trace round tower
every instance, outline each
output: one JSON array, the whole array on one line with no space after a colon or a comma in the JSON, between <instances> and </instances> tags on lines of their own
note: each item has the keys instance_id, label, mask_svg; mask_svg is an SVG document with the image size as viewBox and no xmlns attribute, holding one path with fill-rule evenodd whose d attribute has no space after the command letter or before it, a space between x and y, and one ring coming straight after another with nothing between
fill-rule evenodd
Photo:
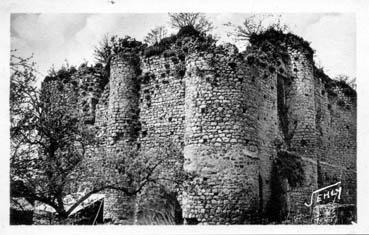
<instances>
[{"instance_id":1,"label":"round tower","mask_svg":"<svg viewBox=\"0 0 369 235\"><path fill-rule=\"evenodd\" d=\"M109 83L110 87L110 91L108 105L108 125L106 151L110 158L118 157L124 152L127 145L136 141L139 129L139 122L138 118L139 110L139 91L138 75L139 69L139 57L136 55L127 53L114 56L111 62L110 75L110 79ZM128 218L132 216L134 205L134 199L131 199L122 192L114 190L107 190L104 207L104 218L109 218L115 221L120 220L120 218ZM107 170L105 177L116 177L114 173L110 176ZM115 170L109 168L108 170Z\"/></svg>"},{"instance_id":2,"label":"round tower","mask_svg":"<svg viewBox=\"0 0 369 235\"><path fill-rule=\"evenodd\" d=\"M309 208L304 206L304 202L309 200L311 192L318 188L317 179L317 165L316 160L318 160L316 117L314 77L314 68L313 55L311 49L302 47L298 48L288 46L289 64L289 71L290 75L288 83L286 87L286 99L288 110L289 135L290 137L289 150L293 152L298 156L302 158L302 163L304 171L304 181L301 187L294 188L290 188L288 193L290 204L289 208L291 216L297 213L309 213Z\"/></svg>"},{"instance_id":3,"label":"round tower","mask_svg":"<svg viewBox=\"0 0 369 235\"><path fill-rule=\"evenodd\" d=\"M210 53L204 55L194 54L186 57L185 94L185 144L184 148L185 170L194 173L195 177L188 185L182 196L183 215L187 224L240 224L248 220L248 215L253 214L258 210L258 199L259 195L258 180L258 150L257 135L254 126L256 116L251 112L257 107L253 107L253 101L249 99L251 95L248 84L251 80L242 64L240 57L222 54L218 55Z\"/></svg>"},{"instance_id":4,"label":"round tower","mask_svg":"<svg viewBox=\"0 0 369 235\"><path fill-rule=\"evenodd\" d=\"M139 91L138 93L139 85L138 81L139 61L139 57L132 54L122 54L113 58L111 63L110 84L109 107L109 131L111 139L111 145L120 140L127 141L131 141L136 139L139 125L138 118L139 110L138 106L139 98Z\"/></svg>"},{"instance_id":5,"label":"round tower","mask_svg":"<svg viewBox=\"0 0 369 235\"><path fill-rule=\"evenodd\" d=\"M303 156L313 159L316 159L316 155L314 149L316 142L316 121L315 123L316 116L314 90L314 76L312 54L303 49L294 49L289 46L288 51L290 59L289 70L291 76L290 79L287 101L288 100L289 111L288 115L290 120L290 126L289 128L292 136L291 143L292 150L294 150Z\"/></svg>"}]
</instances>

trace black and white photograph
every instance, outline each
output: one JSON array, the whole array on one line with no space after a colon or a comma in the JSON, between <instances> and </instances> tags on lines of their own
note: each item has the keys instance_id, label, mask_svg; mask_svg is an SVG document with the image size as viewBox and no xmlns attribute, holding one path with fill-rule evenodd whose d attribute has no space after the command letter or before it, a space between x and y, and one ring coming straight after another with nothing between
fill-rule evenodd
<instances>
[{"instance_id":1,"label":"black and white photograph","mask_svg":"<svg viewBox=\"0 0 369 235\"><path fill-rule=\"evenodd\" d=\"M365 74L357 69L365 64L364 49L359 50L359 36L369 32L361 31L364 2L358 1L345 11L340 4L330 9L326 3L321 11L286 10L270 7L263 10L244 7L228 7L232 2L217 1L218 8L207 5L181 9L157 6L151 10L137 10L138 3L124 9L125 1L91 0L96 6L85 3L76 11L68 11L56 3L45 3L43 7L20 5L12 0L3 6L8 18L5 53L3 86L5 90L2 99L7 115L2 121L4 179L1 181L4 217L5 235L22 228L31 229L35 235L38 230L69 229L74 232L95 227L110 234L136 232L131 229L146 229L146 233L160 228L169 233L197 233L238 234L260 232L249 228L267 229L263 233L290 231L314 232L337 228L348 234L367 230L364 200L367 180L368 161L365 155L366 112L365 95L358 97L359 90L365 93Z\"/></svg>"}]
</instances>

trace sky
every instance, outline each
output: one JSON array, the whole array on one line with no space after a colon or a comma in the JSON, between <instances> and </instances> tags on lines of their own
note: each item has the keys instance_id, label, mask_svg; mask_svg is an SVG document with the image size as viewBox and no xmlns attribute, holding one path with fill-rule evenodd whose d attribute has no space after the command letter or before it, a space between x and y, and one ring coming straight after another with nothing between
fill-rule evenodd
<instances>
[{"instance_id":1,"label":"sky","mask_svg":"<svg viewBox=\"0 0 369 235\"><path fill-rule=\"evenodd\" d=\"M48 70L53 66L57 69L67 62L71 65L78 65L86 61L90 63L95 63L93 53L94 48L105 34L123 36L128 35L142 41L147 33L156 26L166 25L170 33L175 31L169 27L169 19L167 13L139 14L53 14L11 14L11 49L17 49L18 55L25 56L33 55L41 76L45 76ZM322 66L329 76L334 77L340 74L356 77L356 32L355 15L350 13L338 14L311 14L306 13L302 14L280 14L281 22L289 26L290 30L311 43L311 47L316 51L315 62ZM237 13L226 13L216 14L205 14L215 27L213 33L219 36L220 42L229 42L230 38L225 34L228 29L224 24L228 22L238 25L251 14ZM241 50L243 45L238 44ZM271 20L277 18L272 16Z\"/></svg>"}]
</instances>

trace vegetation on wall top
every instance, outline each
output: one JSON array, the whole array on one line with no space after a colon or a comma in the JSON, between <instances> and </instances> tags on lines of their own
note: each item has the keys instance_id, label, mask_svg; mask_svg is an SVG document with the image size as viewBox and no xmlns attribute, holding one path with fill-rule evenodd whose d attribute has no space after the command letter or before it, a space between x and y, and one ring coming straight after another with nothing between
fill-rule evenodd
<instances>
[{"instance_id":1,"label":"vegetation on wall top","mask_svg":"<svg viewBox=\"0 0 369 235\"><path fill-rule=\"evenodd\" d=\"M74 74L84 75L85 74L100 74L102 77L107 78L103 65L100 63L98 63L94 65L87 65L87 63L82 63L76 70L75 66L63 65L60 69L56 70L55 68L51 68L48 75L47 75L43 81L43 83L47 83L53 81L61 81L64 83L70 82Z\"/></svg>"},{"instance_id":2,"label":"vegetation on wall top","mask_svg":"<svg viewBox=\"0 0 369 235\"><path fill-rule=\"evenodd\" d=\"M188 25L180 28L177 34L164 38L158 43L144 49L144 53L145 57L149 57L157 55L161 55L163 53L168 50L173 49L179 50L183 52L182 54L188 53L191 48L187 45L191 41L197 41L193 45L198 50L203 50L208 48L216 42L211 35L207 35L195 29L192 25Z\"/></svg>"},{"instance_id":3,"label":"vegetation on wall top","mask_svg":"<svg viewBox=\"0 0 369 235\"><path fill-rule=\"evenodd\" d=\"M318 68L314 66L314 76L320 78L323 83L325 88L327 92L330 97L336 97L338 93L334 92L335 88L339 88L345 96L346 96L352 99L356 99L357 95L357 93L355 89L349 83L347 76L342 75L338 77L339 80L332 79L327 75L324 72L323 68ZM342 76L347 78L342 80Z\"/></svg>"},{"instance_id":4,"label":"vegetation on wall top","mask_svg":"<svg viewBox=\"0 0 369 235\"><path fill-rule=\"evenodd\" d=\"M288 46L294 49L299 50L305 51L308 58L312 59L314 54L314 50L310 47L310 43L306 41L302 38L292 33L285 33L281 30L279 30L274 28L270 28L260 33L252 33L249 40L252 45L259 46L265 46L265 43L268 42L273 45L280 49L279 52L286 51Z\"/></svg>"}]
</instances>

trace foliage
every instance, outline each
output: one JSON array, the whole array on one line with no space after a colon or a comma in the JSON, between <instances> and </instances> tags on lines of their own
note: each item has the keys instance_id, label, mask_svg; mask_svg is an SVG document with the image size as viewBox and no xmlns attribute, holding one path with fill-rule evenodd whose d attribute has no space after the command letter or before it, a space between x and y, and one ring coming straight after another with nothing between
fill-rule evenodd
<instances>
[{"instance_id":1,"label":"foliage","mask_svg":"<svg viewBox=\"0 0 369 235\"><path fill-rule=\"evenodd\" d=\"M236 41L244 41L248 42L252 35L257 35L262 34L268 30L273 29L277 31L286 32L288 31L288 26L282 23L280 16L277 16L277 19L274 20L273 23L268 24L264 23L269 19L276 17L271 14L260 14L258 15L254 14L244 19L242 25L235 25L229 22L224 25L231 29L227 32L227 36L232 37Z\"/></svg>"},{"instance_id":2,"label":"foliage","mask_svg":"<svg viewBox=\"0 0 369 235\"><path fill-rule=\"evenodd\" d=\"M114 36L112 37L111 37L107 34L106 33L98 44L94 49L94 55L95 59L98 63L102 63L104 65L108 65L110 62L111 57L112 53L112 50L114 46L115 43L116 45L116 40Z\"/></svg>"},{"instance_id":3,"label":"foliage","mask_svg":"<svg viewBox=\"0 0 369 235\"><path fill-rule=\"evenodd\" d=\"M202 33L209 33L214 28L213 23L208 20L204 14L198 13L168 13L168 14L170 18L170 23L173 28L180 29L187 26L192 26L198 31Z\"/></svg>"},{"instance_id":4,"label":"foliage","mask_svg":"<svg viewBox=\"0 0 369 235\"><path fill-rule=\"evenodd\" d=\"M16 126L21 125L20 120L24 115L22 112L23 109L28 109L31 104L34 100L37 95L36 81L36 77L35 62L32 61L32 56L28 58L24 58L14 55L15 51L12 51L10 61L11 76L10 79L10 119L12 126Z\"/></svg>"},{"instance_id":5,"label":"foliage","mask_svg":"<svg viewBox=\"0 0 369 235\"><path fill-rule=\"evenodd\" d=\"M113 55L116 55L122 53L131 53L135 54L140 52L144 46L141 42L135 40L135 39L128 36L121 38L116 35L110 36L107 33L95 48L94 50L95 60L103 65L107 68L109 68L111 59L112 59Z\"/></svg>"},{"instance_id":6,"label":"foliage","mask_svg":"<svg viewBox=\"0 0 369 235\"><path fill-rule=\"evenodd\" d=\"M201 33L193 26L191 25L187 25L189 26L185 26L181 28L180 29L177 34L177 36L178 38L187 37L195 36L196 37L200 36Z\"/></svg>"},{"instance_id":7,"label":"foliage","mask_svg":"<svg viewBox=\"0 0 369 235\"><path fill-rule=\"evenodd\" d=\"M163 54L165 58L168 57L174 56L178 54L180 60L184 61L185 54L189 53L189 50L205 50L215 44L215 39L210 35L207 36L194 28L192 25L182 27L176 35L172 35L168 37L164 38L158 43L149 47L145 48L144 52L144 56L149 57Z\"/></svg>"},{"instance_id":8,"label":"foliage","mask_svg":"<svg viewBox=\"0 0 369 235\"><path fill-rule=\"evenodd\" d=\"M337 87L339 87L344 94L348 97L356 99L355 98L357 97L356 88L356 79L355 77L351 78L349 76L342 74L337 76L333 79L332 79L325 74L323 68L320 68L314 67L314 75L320 78L321 78L327 92L330 97L337 97L337 93L333 90Z\"/></svg>"},{"instance_id":9,"label":"foliage","mask_svg":"<svg viewBox=\"0 0 369 235\"><path fill-rule=\"evenodd\" d=\"M46 82L54 80L64 81L70 81L72 75L77 72L77 70L74 66L70 66L66 61L66 64L61 66L60 69L55 69L55 67L54 66L49 69L48 74L43 81Z\"/></svg>"},{"instance_id":10,"label":"foliage","mask_svg":"<svg viewBox=\"0 0 369 235\"><path fill-rule=\"evenodd\" d=\"M164 187L169 191L173 191L184 179L185 175L182 170L183 158L180 150L170 143L161 144L157 148L146 151L141 151L136 147L127 145L121 153L110 153L104 148L98 148L101 144L94 130L85 127L74 114L70 112L68 99L60 99L57 104L51 103L47 93L41 93L34 85L36 81L34 65L30 60L12 56L11 67L12 71L10 95L11 121L11 170L10 174L12 196L19 196L24 197L31 201L38 201L54 208L57 213L58 217L65 220L74 209L91 195L106 189L112 189L125 192L127 196L133 196L139 193L147 186L152 185ZM65 198L72 196L75 200L74 204L67 208ZM75 194L81 187L85 190L82 194Z\"/></svg>"},{"instance_id":11,"label":"foliage","mask_svg":"<svg viewBox=\"0 0 369 235\"><path fill-rule=\"evenodd\" d=\"M126 143L122 147L122 151L116 154L112 153L105 149L100 149L98 153L98 158L92 158L91 162L84 165L87 173L91 166L94 170L93 175L87 174L83 177L92 177L96 180L92 186L97 190L103 188L112 188L118 189L124 192L129 196L135 195L142 190L149 184L160 185L170 190L174 190L175 187L179 186L186 176L182 170L183 158L181 151L175 144L169 142L159 144L158 147L147 150L140 150L133 144Z\"/></svg>"},{"instance_id":12,"label":"foliage","mask_svg":"<svg viewBox=\"0 0 369 235\"><path fill-rule=\"evenodd\" d=\"M23 59L12 54L11 70L12 69L10 92L11 126L10 132L11 138L11 169L10 173L11 179L11 188L15 190L14 194L19 194L32 201L37 200L53 207L61 217L66 217L66 212L63 205L63 197L69 193L67 188L68 183L72 180L71 175L82 159L84 155L86 146L92 143L93 138L93 134L80 126L77 119L68 112L67 105L63 106L63 104L52 107L52 116L50 103L44 102L35 84L36 83L34 64L30 59Z\"/></svg>"},{"instance_id":13,"label":"foliage","mask_svg":"<svg viewBox=\"0 0 369 235\"><path fill-rule=\"evenodd\" d=\"M122 191L126 195L135 199L137 204L134 215L134 221L137 221L138 212L145 213L151 211L146 217L141 215L138 222L143 223L149 219L159 216L160 217L170 211L162 208L163 204L173 204L173 198L166 198L164 197L178 191L188 176L183 170L183 156L180 147L170 141L164 142L159 141L158 145L151 149L145 150L140 150L136 145L128 143L123 144L121 153L112 153L105 149L100 150L97 158L92 158L91 163L87 162L84 166L86 168L81 171L88 173L81 179L94 179L90 184L90 188L94 193L106 189L112 189ZM156 216L152 210L157 210Z\"/></svg>"},{"instance_id":14,"label":"foliage","mask_svg":"<svg viewBox=\"0 0 369 235\"><path fill-rule=\"evenodd\" d=\"M342 84L342 86L348 85L349 86L353 89L356 90L356 79L355 77L351 78L348 75L340 74L341 75L337 75L334 79L338 81Z\"/></svg>"},{"instance_id":15,"label":"foliage","mask_svg":"<svg viewBox=\"0 0 369 235\"><path fill-rule=\"evenodd\" d=\"M287 202L286 198L287 188L287 183L292 187L296 187L303 184L304 179L304 171L302 163L301 158L290 152L286 151L278 151L277 158L273 161L271 181L271 196L270 200L267 205L266 216L272 221L280 223L286 218L288 212L287 209Z\"/></svg>"},{"instance_id":16,"label":"foliage","mask_svg":"<svg viewBox=\"0 0 369 235\"><path fill-rule=\"evenodd\" d=\"M312 59L314 54L314 50L310 47L310 43L306 41L302 38L298 36L291 33L284 33L283 31L273 28L269 28L261 33L254 33L250 35L249 42L253 45L262 47L267 42L274 46L276 50L276 53L283 52L287 51L287 45L294 49L299 50L305 50L308 58ZM270 49L269 47L265 49Z\"/></svg>"},{"instance_id":17,"label":"foliage","mask_svg":"<svg viewBox=\"0 0 369 235\"><path fill-rule=\"evenodd\" d=\"M164 46L160 45L154 45L152 46L151 46L145 49L144 52L145 57L149 57L159 55L165 51L167 49Z\"/></svg>"},{"instance_id":18,"label":"foliage","mask_svg":"<svg viewBox=\"0 0 369 235\"><path fill-rule=\"evenodd\" d=\"M137 54L141 53L141 52L144 47L142 43L128 36L121 38L115 35L111 36L106 34L94 49L94 54L97 65L99 64L103 65L103 70L101 70L103 77L106 81L110 75L110 66L113 56L122 53L126 53Z\"/></svg>"},{"instance_id":19,"label":"foliage","mask_svg":"<svg viewBox=\"0 0 369 235\"><path fill-rule=\"evenodd\" d=\"M281 16L276 16L269 14L261 14L259 15L252 15L244 20L243 24L238 26L231 23L224 24L231 29L227 33L227 35L237 42L243 42L249 47L260 49L267 54L271 61L278 61L280 58L286 65L289 61L289 56L287 51L288 47L298 50L302 50L306 52L307 57L312 59L315 51L311 48L309 43L302 38L289 32L288 26L281 22Z\"/></svg>"},{"instance_id":20,"label":"foliage","mask_svg":"<svg viewBox=\"0 0 369 235\"><path fill-rule=\"evenodd\" d=\"M177 38L177 35L171 35L171 36L161 39L158 43L153 45L146 48L145 47L143 54L146 56L144 57L149 57L162 54L165 50L169 49L172 44L176 42Z\"/></svg>"},{"instance_id":21,"label":"foliage","mask_svg":"<svg viewBox=\"0 0 369 235\"><path fill-rule=\"evenodd\" d=\"M355 77L351 78L349 76L341 74L341 75L336 76L334 79L338 81L337 82L336 84L341 88L343 93L347 96L350 97L356 97L356 79Z\"/></svg>"},{"instance_id":22,"label":"foliage","mask_svg":"<svg viewBox=\"0 0 369 235\"><path fill-rule=\"evenodd\" d=\"M167 35L167 31L165 27L163 26L159 26L153 29L146 35L144 39L144 43L148 44L149 45L153 45L157 44Z\"/></svg>"},{"instance_id":23,"label":"foliage","mask_svg":"<svg viewBox=\"0 0 369 235\"><path fill-rule=\"evenodd\" d=\"M168 191L162 187L155 187L156 190L154 192L157 197L151 198L150 197L153 193L153 189L150 187L148 191L152 194L145 194L149 196L147 196L140 206L140 211L138 220L138 224L145 225L168 225L183 224L182 210L177 198L177 192Z\"/></svg>"}]
</instances>

